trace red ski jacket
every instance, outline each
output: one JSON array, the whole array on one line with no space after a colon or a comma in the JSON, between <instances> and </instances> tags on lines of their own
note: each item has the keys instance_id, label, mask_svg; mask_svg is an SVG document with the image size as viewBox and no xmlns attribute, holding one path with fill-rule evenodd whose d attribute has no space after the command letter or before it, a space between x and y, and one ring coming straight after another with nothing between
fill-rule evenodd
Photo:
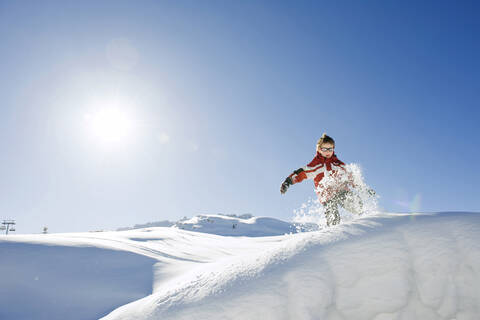
<instances>
[{"instance_id":1,"label":"red ski jacket","mask_svg":"<svg viewBox=\"0 0 480 320\"><path fill-rule=\"evenodd\" d=\"M350 173L349 174L345 168L345 163L339 160L335 154L328 158L323 157L318 151L313 160L306 166L296 171L290 176L293 184L301 182L306 179L314 179L315 189L321 203L323 204L331 198L336 192L348 189L349 185L353 185L353 178ZM330 177L328 183L324 185L321 181L326 177Z\"/></svg>"}]
</instances>

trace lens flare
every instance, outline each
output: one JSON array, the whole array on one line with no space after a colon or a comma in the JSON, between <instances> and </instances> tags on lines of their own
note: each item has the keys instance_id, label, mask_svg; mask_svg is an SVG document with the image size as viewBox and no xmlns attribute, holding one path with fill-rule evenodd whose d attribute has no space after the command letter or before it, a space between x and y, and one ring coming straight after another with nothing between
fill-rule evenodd
<instances>
[{"instance_id":1,"label":"lens flare","mask_svg":"<svg viewBox=\"0 0 480 320\"><path fill-rule=\"evenodd\" d=\"M409 205L409 209L411 214L411 220L415 220L415 214L419 213L421 209L421 194L419 193L417 193L413 198Z\"/></svg>"}]
</instances>

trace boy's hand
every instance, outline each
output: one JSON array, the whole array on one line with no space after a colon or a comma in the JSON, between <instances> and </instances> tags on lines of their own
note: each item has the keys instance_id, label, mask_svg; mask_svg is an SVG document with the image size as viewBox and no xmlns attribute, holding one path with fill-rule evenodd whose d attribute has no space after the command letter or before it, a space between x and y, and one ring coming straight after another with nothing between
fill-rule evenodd
<instances>
[{"instance_id":1,"label":"boy's hand","mask_svg":"<svg viewBox=\"0 0 480 320\"><path fill-rule=\"evenodd\" d=\"M283 183L282 184L280 190L281 194L285 194L291 184L293 183L291 177L287 177Z\"/></svg>"}]
</instances>

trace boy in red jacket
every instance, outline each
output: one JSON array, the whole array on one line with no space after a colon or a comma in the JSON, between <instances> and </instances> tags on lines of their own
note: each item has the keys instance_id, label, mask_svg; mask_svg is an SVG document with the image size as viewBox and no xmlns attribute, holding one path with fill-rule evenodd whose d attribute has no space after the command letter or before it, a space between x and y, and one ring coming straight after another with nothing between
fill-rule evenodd
<instances>
[{"instance_id":1,"label":"boy in red jacket","mask_svg":"<svg viewBox=\"0 0 480 320\"><path fill-rule=\"evenodd\" d=\"M280 190L283 195L291 185L300 182L306 179L314 179L315 189L318 196L320 203L324 206L327 226L335 225L340 223L340 217L338 209L338 205L353 213L361 214L363 205L360 197L352 192L350 188L355 187L352 174L345 169L345 164L337 158L334 152L335 144L334 140L324 133L317 143L317 152L315 158L306 166L296 170L286 178L282 185Z\"/></svg>"}]
</instances>

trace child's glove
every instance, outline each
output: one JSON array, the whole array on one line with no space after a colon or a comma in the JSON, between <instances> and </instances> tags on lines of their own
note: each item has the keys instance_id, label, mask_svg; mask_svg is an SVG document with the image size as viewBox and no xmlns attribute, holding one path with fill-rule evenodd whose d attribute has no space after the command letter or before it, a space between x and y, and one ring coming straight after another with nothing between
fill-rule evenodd
<instances>
[{"instance_id":1,"label":"child's glove","mask_svg":"<svg viewBox=\"0 0 480 320\"><path fill-rule=\"evenodd\" d=\"M292 173L298 175L300 173L304 171L304 169L302 168L300 168L296 170Z\"/></svg>"},{"instance_id":2,"label":"child's glove","mask_svg":"<svg viewBox=\"0 0 480 320\"><path fill-rule=\"evenodd\" d=\"M283 183L282 184L280 190L281 194L285 194L289 187L293 182L291 178L292 177L287 177Z\"/></svg>"}]
</instances>

